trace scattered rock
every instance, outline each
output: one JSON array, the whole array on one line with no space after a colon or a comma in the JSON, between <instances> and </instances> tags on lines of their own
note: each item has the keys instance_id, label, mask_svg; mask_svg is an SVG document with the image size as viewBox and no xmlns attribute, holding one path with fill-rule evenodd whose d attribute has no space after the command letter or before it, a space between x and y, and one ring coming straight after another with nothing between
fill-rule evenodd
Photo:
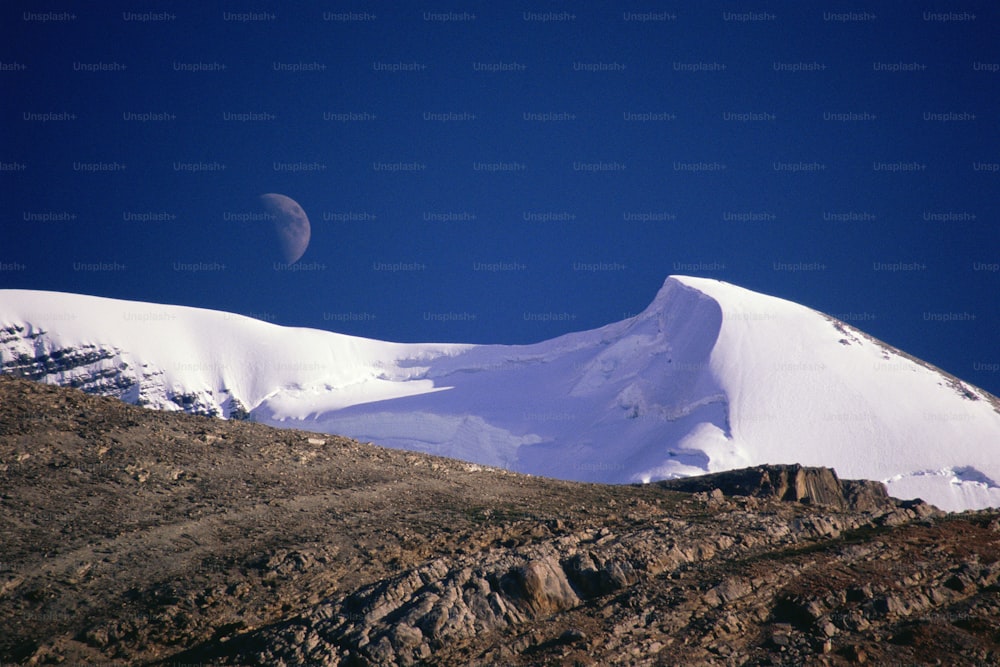
<instances>
[{"instance_id":1,"label":"scattered rock","mask_svg":"<svg viewBox=\"0 0 1000 667\"><path fill-rule=\"evenodd\" d=\"M560 635L559 640L565 643L574 643L584 641L588 638L586 633L578 628L571 628L566 630Z\"/></svg>"}]
</instances>

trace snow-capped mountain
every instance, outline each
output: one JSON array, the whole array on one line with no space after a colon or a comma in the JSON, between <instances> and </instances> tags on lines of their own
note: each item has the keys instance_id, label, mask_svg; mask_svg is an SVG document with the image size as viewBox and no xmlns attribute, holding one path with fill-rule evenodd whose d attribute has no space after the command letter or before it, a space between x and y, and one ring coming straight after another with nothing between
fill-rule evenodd
<instances>
[{"instance_id":1,"label":"snow-capped mountain","mask_svg":"<svg viewBox=\"0 0 1000 667\"><path fill-rule=\"evenodd\" d=\"M535 474L585 481L633 482L719 471L763 463L796 463L834 467L842 477L883 480L896 497L920 497L948 510L1000 505L1000 400L839 321L797 304L707 278L669 277L649 307L634 318L531 345L396 344L310 329L288 328L222 312L49 292L0 289L0 363L3 371L117 397L154 408L232 417L245 416L270 424L346 435L388 446L417 450Z\"/></svg>"}]
</instances>

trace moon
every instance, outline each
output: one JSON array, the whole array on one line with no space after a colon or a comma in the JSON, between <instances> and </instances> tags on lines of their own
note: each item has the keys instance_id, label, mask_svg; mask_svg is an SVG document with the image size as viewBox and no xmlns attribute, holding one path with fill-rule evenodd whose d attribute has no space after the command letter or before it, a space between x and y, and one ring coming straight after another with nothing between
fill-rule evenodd
<instances>
[{"instance_id":1,"label":"moon","mask_svg":"<svg viewBox=\"0 0 1000 667\"><path fill-rule=\"evenodd\" d=\"M306 250L310 241L311 229L309 220L303 208L294 200L282 194L269 193L260 196L260 200L267 212L273 217L273 229L278 241L279 252L286 263L292 264L299 260Z\"/></svg>"}]
</instances>

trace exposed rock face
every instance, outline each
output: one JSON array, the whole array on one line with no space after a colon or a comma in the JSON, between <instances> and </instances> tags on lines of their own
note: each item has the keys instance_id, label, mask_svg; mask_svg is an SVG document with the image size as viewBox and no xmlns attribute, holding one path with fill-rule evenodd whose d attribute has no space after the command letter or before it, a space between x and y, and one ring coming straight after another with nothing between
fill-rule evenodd
<instances>
[{"instance_id":1,"label":"exposed rock face","mask_svg":"<svg viewBox=\"0 0 1000 667\"><path fill-rule=\"evenodd\" d=\"M47 344L44 331L27 332L23 326L11 325L0 329L0 374L9 374L34 380L43 380L50 376L62 376L67 379L63 384L92 393L121 397L137 383L131 374L123 372L128 366L114 363L119 352L94 345L85 345L78 348L53 348Z\"/></svg>"},{"instance_id":2,"label":"exposed rock face","mask_svg":"<svg viewBox=\"0 0 1000 667\"><path fill-rule=\"evenodd\" d=\"M72 347L61 347L54 343L44 330L30 330L18 324L0 328L0 375L11 375L76 388L91 394L114 397L129 403L158 409L179 410L192 414L208 416L224 416L244 420L249 414L244 406L224 389L218 397L209 391L185 392L165 384L162 370L133 364L128 361L130 357L118 348L88 344Z\"/></svg>"},{"instance_id":3,"label":"exposed rock face","mask_svg":"<svg viewBox=\"0 0 1000 667\"><path fill-rule=\"evenodd\" d=\"M751 555L823 539L835 538L858 528L903 524L923 516L941 515L934 508L920 504L909 510L882 495L882 504L871 513L821 513L792 519L769 513L746 512L747 498L727 502L716 489L711 496L698 492L690 502L706 505L726 514L726 528L664 517L647 526L618 533L606 528L555 536L535 546L511 550L493 550L471 557L433 561L414 570L360 590L348 596L329 599L294 620L227 643L222 654L211 650L190 656L194 659L228 660L233 652L240 656L236 663L411 665L424 662L446 646L481 641L483 637L506 634L623 592L630 597L665 573L680 579L693 568L715 570L728 561L738 562ZM776 623L793 622L795 629L821 636L837 634L839 626L830 622L831 613L839 619L836 602L808 597L793 600L782 592L786 581L781 575L762 580L742 575L723 577L678 612L678 622L718 610L746 607L748 599L760 619L772 615ZM841 486L832 470L767 465L755 470L758 480L773 473L781 493L754 496L772 504L798 500L823 492L827 500L845 499L829 492ZM749 626L730 613L721 631L712 631L711 638L731 637L745 631ZM513 660L516 654L499 647L471 664L498 664ZM349 647L349 660L341 662L343 647ZM630 648L627 640L604 642ZM648 664L640 659L620 664ZM615 631L624 638L630 633Z\"/></svg>"},{"instance_id":4,"label":"exposed rock face","mask_svg":"<svg viewBox=\"0 0 1000 667\"><path fill-rule=\"evenodd\" d=\"M616 593L625 591L662 573L678 571L687 566L733 557L765 542L793 544L814 534L813 525L800 524L792 533L780 521L748 521L743 527L755 536L738 544L732 538L684 521L663 520L658 527L619 535L605 529L565 535L525 549L499 550L465 558L434 561L405 574L365 588L346 597L329 599L291 622L227 643L224 653L238 652L238 662L302 664L340 664L338 655L343 647L349 647L353 664L378 665L412 665L450 644L465 642L522 627ZM716 606L751 592L750 583L730 581L715 587L707 598L709 606ZM211 652L197 658L227 659L225 655Z\"/></svg>"},{"instance_id":5,"label":"exposed rock face","mask_svg":"<svg viewBox=\"0 0 1000 667\"><path fill-rule=\"evenodd\" d=\"M884 486L879 482L864 480L840 480L832 469L820 467L805 467L797 464L787 465L766 465L728 471L695 477L656 482L664 488L687 492L709 492L716 488L726 495L776 499L860 511L872 511L896 506L897 502L889 497Z\"/></svg>"}]
</instances>

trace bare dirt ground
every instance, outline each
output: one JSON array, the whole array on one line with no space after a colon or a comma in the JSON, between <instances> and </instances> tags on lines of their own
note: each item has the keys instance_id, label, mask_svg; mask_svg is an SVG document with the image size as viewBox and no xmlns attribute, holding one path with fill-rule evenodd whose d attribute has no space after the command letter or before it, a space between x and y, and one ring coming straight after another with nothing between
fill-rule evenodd
<instances>
[{"instance_id":1,"label":"bare dirt ground","mask_svg":"<svg viewBox=\"0 0 1000 667\"><path fill-rule=\"evenodd\" d=\"M551 665L648 664L1000 664L1000 512L942 515L926 505L890 503L865 510L705 492L683 493L656 486L613 486L562 482L310 433L148 410L71 390L0 376L0 664L480 664Z\"/></svg>"}]
</instances>

